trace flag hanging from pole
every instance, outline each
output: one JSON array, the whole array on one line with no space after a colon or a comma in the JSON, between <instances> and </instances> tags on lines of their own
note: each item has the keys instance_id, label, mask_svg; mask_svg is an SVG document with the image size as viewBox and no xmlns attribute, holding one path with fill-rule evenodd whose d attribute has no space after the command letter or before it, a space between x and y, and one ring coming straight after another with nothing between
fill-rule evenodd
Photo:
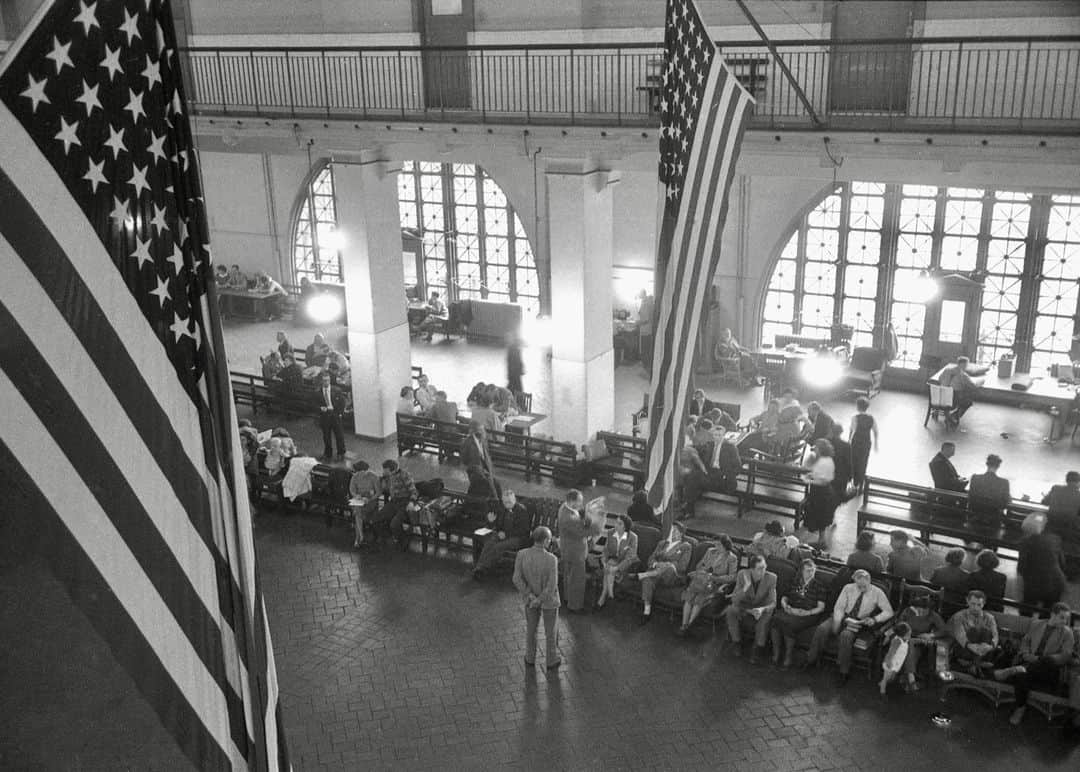
<instances>
[{"instance_id":1,"label":"flag hanging from pole","mask_svg":"<svg viewBox=\"0 0 1080 772\"><path fill-rule=\"evenodd\" d=\"M691 381L698 332L706 296L719 259L721 238L728 207L728 195L752 99L739 83L712 42L692 0L668 0L665 31L665 67L660 106L661 116L659 179L663 210L656 265L656 319L651 382L650 433L647 445L648 489L651 504L665 510L675 487L683 420Z\"/></svg>"},{"instance_id":2,"label":"flag hanging from pole","mask_svg":"<svg viewBox=\"0 0 1080 772\"><path fill-rule=\"evenodd\" d=\"M46 0L0 63L0 361L0 478L29 502L40 552L197 769L288 769L273 654L255 561L247 492L211 271L207 224L182 84L171 11L167 0Z\"/></svg>"}]
</instances>

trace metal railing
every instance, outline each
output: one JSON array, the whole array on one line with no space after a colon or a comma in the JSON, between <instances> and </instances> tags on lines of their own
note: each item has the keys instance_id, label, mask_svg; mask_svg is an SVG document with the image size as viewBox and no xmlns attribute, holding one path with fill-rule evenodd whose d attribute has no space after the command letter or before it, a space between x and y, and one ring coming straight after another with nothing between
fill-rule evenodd
<instances>
[{"instance_id":1,"label":"metal railing","mask_svg":"<svg viewBox=\"0 0 1080 772\"><path fill-rule=\"evenodd\" d=\"M190 82L189 95L196 113L230 116L315 117L355 120L404 120L572 125L655 126L665 52L659 44L642 44L431 47L303 48L185 48ZM779 42L775 45L822 122L815 126L769 50L759 42L725 42L721 51L739 79L755 97L753 128L984 131L1076 133L1080 127L1080 36L1059 37L1001 37Z\"/></svg>"}]
</instances>

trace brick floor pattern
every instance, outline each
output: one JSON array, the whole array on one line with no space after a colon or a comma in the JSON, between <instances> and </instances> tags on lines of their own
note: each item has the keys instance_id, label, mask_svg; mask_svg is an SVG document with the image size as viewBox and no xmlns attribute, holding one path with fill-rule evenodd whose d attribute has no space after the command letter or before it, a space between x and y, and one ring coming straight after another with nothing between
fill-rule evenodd
<instances>
[{"instance_id":1,"label":"brick floor pattern","mask_svg":"<svg viewBox=\"0 0 1080 772\"><path fill-rule=\"evenodd\" d=\"M956 696L944 707L933 692L878 701L876 688L858 674L845 689L837 688L833 669L787 673L729 658L706 628L691 640L678 640L664 617L641 629L631 603L584 615L560 615L562 669L524 668L524 616L507 574L477 584L468 577L468 559L458 553L353 552L347 530L297 516L264 513L259 519L256 536L276 650L291 751L297 770L410 769L682 769L704 767L716 770L1073 769L1080 756L1035 714L1016 730L976 697ZM928 715L944 708L955 719L947 731L932 726Z\"/></svg>"}]
</instances>

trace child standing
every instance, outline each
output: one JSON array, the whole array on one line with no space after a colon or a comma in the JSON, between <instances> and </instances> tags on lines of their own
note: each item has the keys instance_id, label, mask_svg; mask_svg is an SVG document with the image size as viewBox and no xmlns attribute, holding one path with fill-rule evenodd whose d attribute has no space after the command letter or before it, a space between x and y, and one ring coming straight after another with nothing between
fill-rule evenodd
<instances>
[{"instance_id":1,"label":"child standing","mask_svg":"<svg viewBox=\"0 0 1080 772\"><path fill-rule=\"evenodd\" d=\"M907 623L900 622L892 629L892 638L882 663L883 673L879 686L880 694L884 699L888 683L894 679L903 668L908 652L911 629Z\"/></svg>"}]
</instances>

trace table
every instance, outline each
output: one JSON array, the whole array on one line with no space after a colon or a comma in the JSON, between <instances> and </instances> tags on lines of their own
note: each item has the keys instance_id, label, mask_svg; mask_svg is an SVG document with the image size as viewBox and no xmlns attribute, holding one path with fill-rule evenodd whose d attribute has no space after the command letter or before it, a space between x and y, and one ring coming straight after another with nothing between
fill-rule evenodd
<instances>
[{"instance_id":1,"label":"table","mask_svg":"<svg viewBox=\"0 0 1080 772\"><path fill-rule=\"evenodd\" d=\"M280 316L280 294L270 291L244 290L226 287L218 289L217 293L221 301L221 309L224 314L246 317L252 319L270 319L275 316Z\"/></svg>"},{"instance_id":2,"label":"table","mask_svg":"<svg viewBox=\"0 0 1080 772\"><path fill-rule=\"evenodd\" d=\"M547 414L533 413L524 413L507 418L504 425L506 431L527 434L531 434L531 427L547 418ZM459 420L470 421L472 416L472 411L468 408L463 408L458 411Z\"/></svg>"}]
</instances>

